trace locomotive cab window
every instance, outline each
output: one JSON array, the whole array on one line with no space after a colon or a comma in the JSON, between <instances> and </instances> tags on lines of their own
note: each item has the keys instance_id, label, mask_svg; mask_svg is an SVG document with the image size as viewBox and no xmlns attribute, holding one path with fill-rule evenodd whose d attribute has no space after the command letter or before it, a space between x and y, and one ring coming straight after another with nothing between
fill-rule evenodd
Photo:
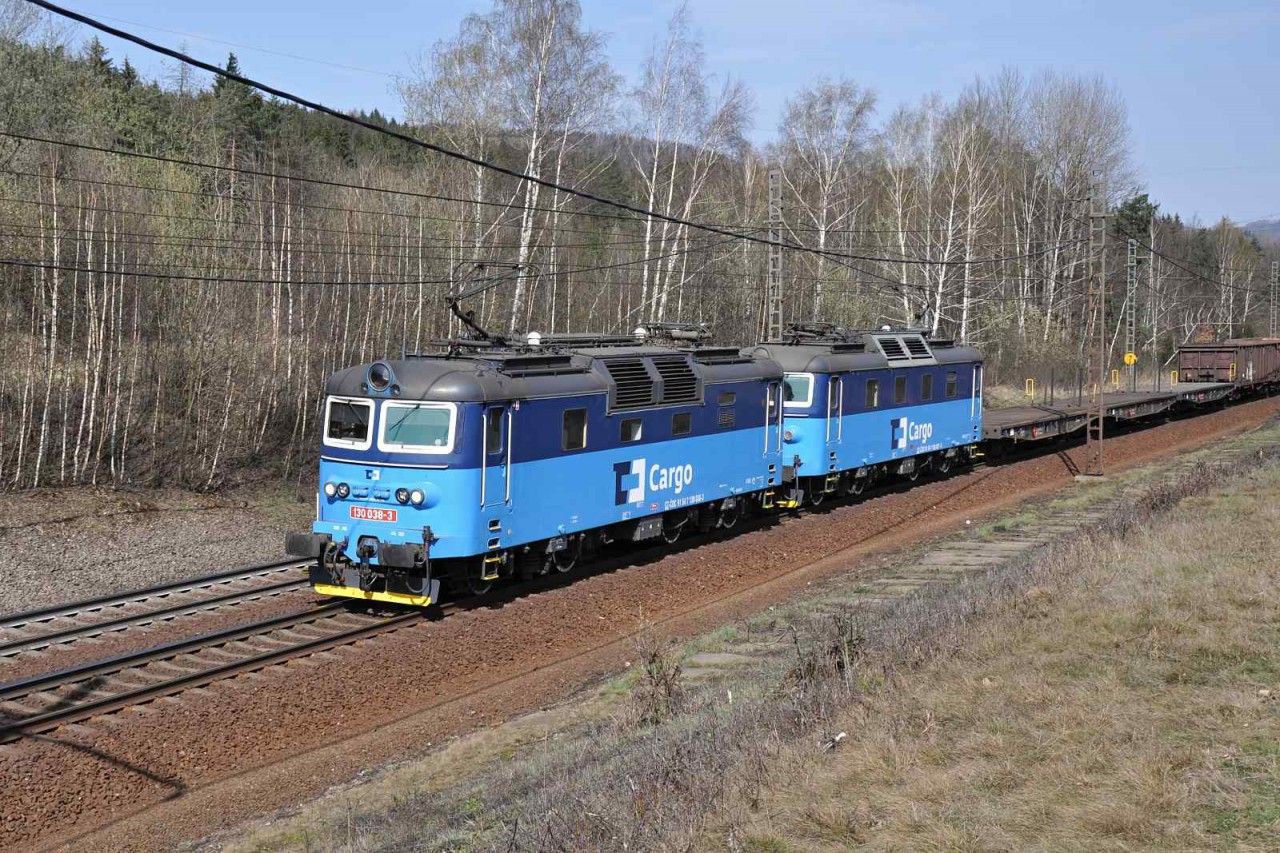
<instances>
[{"instance_id":1,"label":"locomotive cab window","mask_svg":"<svg viewBox=\"0 0 1280 853\"><path fill-rule=\"evenodd\" d=\"M785 406L789 408L805 408L812 404L813 380L813 375L805 373L789 373L784 375L784 396Z\"/></svg>"},{"instance_id":2,"label":"locomotive cab window","mask_svg":"<svg viewBox=\"0 0 1280 853\"><path fill-rule=\"evenodd\" d=\"M625 419L621 422L620 433L620 440L624 443L639 441L642 436L642 420L638 418Z\"/></svg>"},{"instance_id":3,"label":"locomotive cab window","mask_svg":"<svg viewBox=\"0 0 1280 853\"><path fill-rule=\"evenodd\" d=\"M453 403L431 403L385 402L382 407L381 425L378 444L381 450L391 452L417 453L435 455L450 453L453 449L457 409Z\"/></svg>"},{"instance_id":4,"label":"locomotive cab window","mask_svg":"<svg viewBox=\"0 0 1280 853\"><path fill-rule=\"evenodd\" d=\"M894 400L895 404L904 404L907 399L907 377L903 375L895 377L894 388Z\"/></svg>"},{"instance_id":5,"label":"locomotive cab window","mask_svg":"<svg viewBox=\"0 0 1280 853\"><path fill-rule=\"evenodd\" d=\"M585 409L570 409L563 412L562 427L562 449L567 451L581 449L586 446L587 423L587 414Z\"/></svg>"},{"instance_id":6,"label":"locomotive cab window","mask_svg":"<svg viewBox=\"0 0 1280 853\"><path fill-rule=\"evenodd\" d=\"M921 401L923 402L932 400L933 396L933 382L934 378L931 373L922 374L921 381Z\"/></svg>"},{"instance_id":7,"label":"locomotive cab window","mask_svg":"<svg viewBox=\"0 0 1280 853\"><path fill-rule=\"evenodd\" d=\"M953 398L957 396L957 373L953 371L947 373L946 378L946 389L945 393L947 398Z\"/></svg>"},{"instance_id":8,"label":"locomotive cab window","mask_svg":"<svg viewBox=\"0 0 1280 853\"><path fill-rule=\"evenodd\" d=\"M453 403L403 402L384 402L382 422L378 435L378 450L394 453L428 453L434 455L453 452L453 425L458 417L458 409Z\"/></svg>"},{"instance_id":9,"label":"locomotive cab window","mask_svg":"<svg viewBox=\"0 0 1280 853\"><path fill-rule=\"evenodd\" d=\"M879 382L875 379L869 379L866 383L865 407L869 409L878 408L880 403L879 396Z\"/></svg>"},{"instance_id":10,"label":"locomotive cab window","mask_svg":"<svg viewBox=\"0 0 1280 853\"><path fill-rule=\"evenodd\" d=\"M718 396L718 405L723 406L733 406L736 402L736 392L720 392Z\"/></svg>"},{"instance_id":11,"label":"locomotive cab window","mask_svg":"<svg viewBox=\"0 0 1280 853\"><path fill-rule=\"evenodd\" d=\"M691 414L686 412L672 414L672 435L684 435L691 433Z\"/></svg>"},{"instance_id":12,"label":"locomotive cab window","mask_svg":"<svg viewBox=\"0 0 1280 853\"><path fill-rule=\"evenodd\" d=\"M497 454L503 451L502 435L502 423L503 413L501 409L494 408L486 410L485 439L488 454Z\"/></svg>"},{"instance_id":13,"label":"locomotive cab window","mask_svg":"<svg viewBox=\"0 0 1280 853\"><path fill-rule=\"evenodd\" d=\"M326 425L323 441L325 445L364 450L371 446L371 424L373 417L373 404L370 400L349 399L329 397L326 407Z\"/></svg>"}]
</instances>

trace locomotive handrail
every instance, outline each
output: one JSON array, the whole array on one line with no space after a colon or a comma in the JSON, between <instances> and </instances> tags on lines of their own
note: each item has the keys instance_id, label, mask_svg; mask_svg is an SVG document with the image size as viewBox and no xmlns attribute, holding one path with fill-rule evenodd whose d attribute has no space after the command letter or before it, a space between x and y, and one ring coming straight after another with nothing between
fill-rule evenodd
<instances>
[{"instance_id":1,"label":"locomotive handrail","mask_svg":"<svg viewBox=\"0 0 1280 853\"><path fill-rule=\"evenodd\" d=\"M835 380L839 383L838 394L838 408L837 431L837 443L842 443L843 437L843 401L844 397L843 388L845 376L837 376Z\"/></svg>"}]
</instances>

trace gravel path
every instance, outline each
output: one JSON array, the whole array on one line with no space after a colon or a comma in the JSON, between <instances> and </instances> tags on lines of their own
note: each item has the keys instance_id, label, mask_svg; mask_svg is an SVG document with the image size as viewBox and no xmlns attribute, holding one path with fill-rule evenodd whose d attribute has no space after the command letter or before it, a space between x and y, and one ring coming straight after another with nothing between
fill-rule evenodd
<instances>
[{"instance_id":1,"label":"gravel path","mask_svg":"<svg viewBox=\"0 0 1280 853\"><path fill-rule=\"evenodd\" d=\"M0 613L14 612L187 577L220 569L281 558L285 530L308 527L313 516L313 507L262 491L219 496L169 490L134 493L94 487L37 490L0 496L0 586Z\"/></svg>"},{"instance_id":2,"label":"gravel path","mask_svg":"<svg viewBox=\"0 0 1280 853\"><path fill-rule=\"evenodd\" d=\"M104 849L167 849L189 839L314 795L376 763L426 749L442 739L554 701L599 675L616 670L629 652L628 637L644 619L684 636L761 609L825 576L867 570L865 556L927 539L976 517L1067 485L1084 452L1079 450L986 469L817 514L786 520L776 526L686 550L640 567L594 575L569 586L527 596L497 608L458 613L438 622L424 622L348 647L245 676L0 749L0 793L7 803L0 821L0 847L64 839L75 845ZM1108 441L1109 466L1133 465L1260 425L1280 411L1280 400L1266 400ZM76 835L112 824L91 837Z\"/></svg>"}]
</instances>

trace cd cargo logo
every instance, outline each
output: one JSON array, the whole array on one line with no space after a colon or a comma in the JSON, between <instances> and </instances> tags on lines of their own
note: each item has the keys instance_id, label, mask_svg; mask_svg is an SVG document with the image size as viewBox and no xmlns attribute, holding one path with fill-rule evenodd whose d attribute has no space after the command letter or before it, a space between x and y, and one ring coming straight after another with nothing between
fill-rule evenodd
<instances>
[{"instance_id":1,"label":"cd cargo logo","mask_svg":"<svg viewBox=\"0 0 1280 853\"><path fill-rule=\"evenodd\" d=\"M904 450L913 445L918 446L927 444L932 437L934 430L933 423L916 423L905 417L891 419L891 449L896 450Z\"/></svg>"},{"instance_id":2,"label":"cd cargo logo","mask_svg":"<svg viewBox=\"0 0 1280 853\"><path fill-rule=\"evenodd\" d=\"M646 473L646 460L642 458L613 464L615 479L615 505L620 505L644 501L647 492L656 493L671 490L677 495L693 483L694 469L691 463L666 467L656 463L649 467Z\"/></svg>"},{"instance_id":3,"label":"cd cargo logo","mask_svg":"<svg viewBox=\"0 0 1280 853\"><path fill-rule=\"evenodd\" d=\"M615 474L615 505L639 502L645 499L644 477L645 459L637 459L624 462L615 463L613 467Z\"/></svg>"}]
</instances>

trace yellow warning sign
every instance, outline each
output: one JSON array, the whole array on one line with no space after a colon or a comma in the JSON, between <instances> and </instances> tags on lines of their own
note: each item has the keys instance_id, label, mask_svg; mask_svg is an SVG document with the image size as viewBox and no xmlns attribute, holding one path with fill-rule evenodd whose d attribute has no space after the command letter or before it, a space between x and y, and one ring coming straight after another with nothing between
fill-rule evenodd
<instances>
[{"instance_id":1,"label":"yellow warning sign","mask_svg":"<svg viewBox=\"0 0 1280 853\"><path fill-rule=\"evenodd\" d=\"M1136 364L1137 358L1135 353L1131 352L1126 352L1123 359L1126 366L1132 366Z\"/></svg>"}]
</instances>

